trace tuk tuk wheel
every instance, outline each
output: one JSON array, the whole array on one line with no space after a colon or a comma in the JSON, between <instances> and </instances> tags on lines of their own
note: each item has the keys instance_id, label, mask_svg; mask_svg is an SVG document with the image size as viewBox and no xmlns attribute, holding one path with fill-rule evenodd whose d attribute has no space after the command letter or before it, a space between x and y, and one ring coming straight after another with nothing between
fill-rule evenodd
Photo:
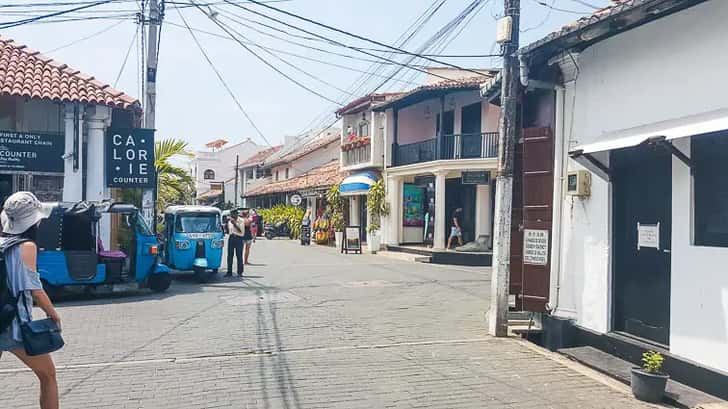
<instances>
[{"instance_id":1,"label":"tuk tuk wheel","mask_svg":"<svg viewBox=\"0 0 728 409\"><path fill-rule=\"evenodd\" d=\"M267 232L266 231L265 236L267 240L272 240L274 238L272 233Z\"/></svg>"},{"instance_id":2,"label":"tuk tuk wheel","mask_svg":"<svg viewBox=\"0 0 728 409\"><path fill-rule=\"evenodd\" d=\"M164 292L170 287L171 283L171 278L170 274L166 273L162 273L160 274L153 274L149 276L149 288L156 292Z\"/></svg>"},{"instance_id":3,"label":"tuk tuk wheel","mask_svg":"<svg viewBox=\"0 0 728 409\"><path fill-rule=\"evenodd\" d=\"M207 271L203 268L196 267L193 269L196 280L200 283L205 283L209 280L209 275Z\"/></svg>"}]
</instances>

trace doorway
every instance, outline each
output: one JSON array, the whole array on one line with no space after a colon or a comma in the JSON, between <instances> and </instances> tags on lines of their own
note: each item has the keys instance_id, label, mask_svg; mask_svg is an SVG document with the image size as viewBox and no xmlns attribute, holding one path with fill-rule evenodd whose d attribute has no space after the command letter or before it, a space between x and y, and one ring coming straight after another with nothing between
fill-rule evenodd
<instances>
[{"instance_id":1,"label":"doorway","mask_svg":"<svg viewBox=\"0 0 728 409\"><path fill-rule=\"evenodd\" d=\"M361 232L361 238L362 242L367 243L367 226L368 228L367 219L367 196L363 195L359 196L357 201L358 203L359 221Z\"/></svg>"},{"instance_id":2,"label":"doorway","mask_svg":"<svg viewBox=\"0 0 728 409\"><path fill-rule=\"evenodd\" d=\"M613 194L613 329L664 345L669 344L670 298L672 160L671 153L663 148L646 145L612 152L610 158L612 172Z\"/></svg>"},{"instance_id":3,"label":"doorway","mask_svg":"<svg viewBox=\"0 0 728 409\"><path fill-rule=\"evenodd\" d=\"M482 146L481 133L482 106L480 102L462 107L461 130L461 142L460 157L465 158L476 158L481 157Z\"/></svg>"},{"instance_id":4,"label":"doorway","mask_svg":"<svg viewBox=\"0 0 728 409\"><path fill-rule=\"evenodd\" d=\"M462 219L459 221L462 227L463 241L465 243L475 240L475 214L476 192L476 185L465 185L461 183L461 179L446 179L446 207L445 214L447 218L445 232L445 242L449 237L452 224L452 216L457 208L463 208Z\"/></svg>"}]
</instances>

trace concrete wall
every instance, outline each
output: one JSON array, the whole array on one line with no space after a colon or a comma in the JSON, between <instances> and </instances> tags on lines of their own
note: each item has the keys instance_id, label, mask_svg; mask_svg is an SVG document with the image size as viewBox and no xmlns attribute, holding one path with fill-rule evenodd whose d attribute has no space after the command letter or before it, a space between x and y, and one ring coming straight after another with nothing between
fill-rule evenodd
<instances>
[{"instance_id":1,"label":"concrete wall","mask_svg":"<svg viewBox=\"0 0 728 409\"><path fill-rule=\"evenodd\" d=\"M579 58L579 74L575 84L568 85L565 97L564 133L568 147L598 141L604 133L706 112L728 107L728 82L723 78L728 61L728 25L723 21L728 12L728 2L709 1L609 39L584 50ZM672 275L670 348L673 353L721 370L728 370L728 355L715 352L728 350L728 274L724 273L728 260L728 248L695 247L691 243L691 178L683 165L675 159L673 165ZM593 176L591 197L584 199L564 198L564 215L561 234L563 245L561 252L561 288L557 315L574 317L578 324L603 333L610 329L611 270L610 249L611 220L610 207L611 189L609 183ZM579 165L569 160L569 170L580 169ZM687 153L687 141L679 141L679 146ZM575 110L570 109L573 102L577 102Z\"/></svg>"},{"instance_id":2,"label":"concrete wall","mask_svg":"<svg viewBox=\"0 0 728 409\"><path fill-rule=\"evenodd\" d=\"M198 195L210 190L210 182L222 182L230 179L235 176L235 168L236 156L239 156L239 164L244 162L263 148L248 138L247 140L218 151L212 152L197 152L191 164L193 171L193 176L196 182L196 187ZM211 168L215 173L215 180L204 180L204 171Z\"/></svg>"},{"instance_id":3,"label":"concrete wall","mask_svg":"<svg viewBox=\"0 0 728 409\"><path fill-rule=\"evenodd\" d=\"M285 170L289 168L289 179L303 174L311 170L311 169L319 167L329 162L340 158L340 145L334 142L323 148L318 149L290 163L280 165L273 168L272 171L273 181L275 181L275 175L277 170L279 173L279 181L286 180L285 175Z\"/></svg>"}]
</instances>

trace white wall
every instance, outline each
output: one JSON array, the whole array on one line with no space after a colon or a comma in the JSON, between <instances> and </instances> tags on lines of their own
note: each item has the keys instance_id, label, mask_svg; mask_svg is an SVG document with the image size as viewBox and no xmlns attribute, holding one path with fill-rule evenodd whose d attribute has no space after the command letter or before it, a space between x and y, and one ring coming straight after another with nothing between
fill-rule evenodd
<instances>
[{"instance_id":1,"label":"white wall","mask_svg":"<svg viewBox=\"0 0 728 409\"><path fill-rule=\"evenodd\" d=\"M285 175L285 169L289 168L289 179L303 174L311 170L311 169L319 167L334 160L339 159L340 150L340 146L337 142L332 142L324 148L320 148L306 155L291 162L274 167L272 170L273 181L275 181L275 175L277 170L279 173L279 181L286 180Z\"/></svg>"},{"instance_id":2,"label":"white wall","mask_svg":"<svg viewBox=\"0 0 728 409\"><path fill-rule=\"evenodd\" d=\"M198 195L210 190L210 182L223 182L235 177L235 170L236 156L239 156L239 163L242 163L265 147L258 146L253 140L248 139L242 142L214 152L197 152L191 164L192 168L197 171L193 175L196 181L196 187ZM204 180L204 171L211 168L215 173L215 180Z\"/></svg>"},{"instance_id":3,"label":"white wall","mask_svg":"<svg viewBox=\"0 0 728 409\"><path fill-rule=\"evenodd\" d=\"M564 132L568 148L596 141L606 133L728 107L728 82L723 79L728 61L728 27L723 20L728 14L728 2L714 0L707 2L601 42L585 50L579 57L580 72L574 87L567 88L565 100ZM728 370L728 355L715 352L728 350L728 274L724 271L728 261L728 250L690 246L690 226L691 192L689 176L683 165L675 160L673 166L672 277L670 347L673 353L722 370ZM563 202L561 286L558 315L574 317L579 325L601 332L610 330L610 185L599 177L592 177L592 196L584 200L566 197ZM569 170L580 169L579 165L569 160ZM571 109L572 102L576 102L576 110Z\"/></svg>"}]
</instances>

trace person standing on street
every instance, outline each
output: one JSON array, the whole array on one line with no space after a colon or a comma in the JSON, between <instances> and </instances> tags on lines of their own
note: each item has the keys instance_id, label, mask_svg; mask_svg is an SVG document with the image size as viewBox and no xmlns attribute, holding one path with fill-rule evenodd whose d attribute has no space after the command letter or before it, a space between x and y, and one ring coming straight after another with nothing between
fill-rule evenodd
<instances>
[{"instance_id":1,"label":"person standing on street","mask_svg":"<svg viewBox=\"0 0 728 409\"><path fill-rule=\"evenodd\" d=\"M243 239L244 253L244 264L248 265L250 252L253 239L252 231L253 225L253 219L251 215L249 209L243 209L241 221L244 229Z\"/></svg>"},{"instance_id":2,"label":"person standing on street","mask_svg":"<svg viewBox=\"0 0 728 409\"><path fill-rule=\"evenodd\" d=\"M22 239L26 241L5 250L6 277L8 288L13 297L17 299L17 318L13 319L9 327L0 333L0 357L3 351L8 351L16 356L35 373L40 383L40 409L59 409L59 399L55 365L50 354L29 356L26 352L22 341L20 319L24 322L32 321L33 300L60 329L61 319L48 296L43 289L37 270L37 256L38 248L35 242L39 223L50 215L50 208L44 207L31 192L18 192L8 197L0 216L3 232L0 238L0 248L10 240Z\"/></svg>"},{"instance_id":3,"label":"person standing on street","mask_svg":"<svg viewBox=\"0 0 728 409\"><path fill-rule=\"evenodd\" d=\"M461 223L462 219L462 215L463 209L458 207L453 213L452 218L452 223L450 236L448 240L447 249L451 249L453 239L457 238L460 246L464 245L463 244L462 231Z\"/></svg>"},{"instance_id":4,"label":"person standing on street","mask_svg":"<svg viewBox=\"0 0 728 409\"><path fill-rule=\"evenodd\" d=\"M237 273L238 277L242 277L244 269L243 249L244 243L243 238L245 233L245 229L242 220L238 217L239 215L237 210L232 210L227 223L229 234L227 246L227 272L226 277L231 277L233 270L233 258L235 257L237 261Z\"/></svg>"}]
</instances>

